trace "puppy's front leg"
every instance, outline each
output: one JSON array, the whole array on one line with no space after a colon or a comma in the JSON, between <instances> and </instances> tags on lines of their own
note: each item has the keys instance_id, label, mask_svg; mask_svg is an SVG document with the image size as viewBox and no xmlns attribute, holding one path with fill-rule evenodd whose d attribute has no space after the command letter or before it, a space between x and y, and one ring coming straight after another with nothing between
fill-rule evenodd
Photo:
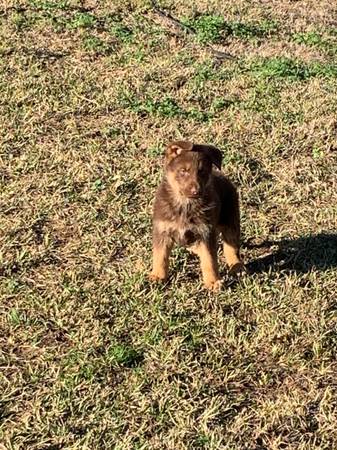
<instances>
[{"instance_id":1,"label":"puppy's front leg","mask_svg":"<svg viewBox=\"0 0 337 450\"><path fill-rule=\"evenodd\" d=\"M154 227L153 236L153 260L152 271L149 277L151 281L163 281L167 278L168 274L169 262L169 258L172 247L172 241L169 237L161 233Z\"/></svg>"},{"instance_id":2,"label":"puppy's front leg","mask_svg":"<svg viewBox=\"0 0 337 450\"><path fill-rule=\"evenodd\" d=\"M218 271L217 253L217 249L216 242L210 242L202 241L193 245L191 250L200 257L200 261L202 274L205 287L210 290L219 291L221 286L221 282Z\"/></svg>"}]
</instances>

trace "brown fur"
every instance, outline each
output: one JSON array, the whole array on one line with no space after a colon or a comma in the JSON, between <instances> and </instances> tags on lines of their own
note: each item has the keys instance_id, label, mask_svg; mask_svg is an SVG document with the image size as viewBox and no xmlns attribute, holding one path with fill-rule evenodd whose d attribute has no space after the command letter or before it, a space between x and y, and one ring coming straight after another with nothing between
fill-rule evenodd
<instances>
[{"instance_id":1,"label":"brown fur","mask_svg":"<svg viewBox=\"0 0 337 450\"><path fill-rule=\"evenodd\" d=\"M164 175L163 179L156 192L153 214L153 266L150 278L155 281L161 281L167 279L169 263L169 255L174 244L185 246L199 256L204 283L207 288L215 290L220 289L220 281L217 258L217 247L218 235L222 234L224 255L230 271L234 273L243 269L239 254L240 232L239 200L236 189L220 170L222 157L221 153L217 148L206 145L198 145L183 141L176 141L169 144L166 150ZM214 164L218 169L213 168Z\"/></svg>"}]
</instances>

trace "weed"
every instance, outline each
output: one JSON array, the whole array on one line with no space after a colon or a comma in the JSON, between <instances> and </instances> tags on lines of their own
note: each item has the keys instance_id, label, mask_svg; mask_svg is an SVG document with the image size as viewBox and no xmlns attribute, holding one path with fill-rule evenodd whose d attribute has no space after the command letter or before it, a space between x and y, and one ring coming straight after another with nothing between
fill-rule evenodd
<instances>
[{"instance_id":1,"label":"weed","mask_svg":"<svg viewBox=\"0 0 337 450\"><path fill-rule=\"evenodd\" d=\"M17 309L12 308L9 312L8 315L8 319L15 327L15 325L19 325L21 323L22 319L20 315L20 314Z\"/></svg>"},{"instance_id":2,"label":"weed","mask_svg":"<svg viewBox=\"0 0 337 450\"><path fill-rule=\"evenodd\" d=\"M315 63L307 64L287 58L271 58L269 59L264 59L252 62L249 68L256 77L267 78L288 78L295 81L296 80L301 81L313 77L326 77L337 78L337 66L334 64L329 64Z\"/></svg>"},{"instance_id":3,"label":"weed","mask_svg":"<svg viewBox=\"0 0 337 450\"><path fill-rule=\"evenodd\" d=\"M97 54L101 54L106 55L110 54L114 51L114 47L103 40L96 36L90 35L83 37L83 45L84 49L90 52L93 52Z\"/></svg>"},{"instance_id":4,"label":"weed","mask_svg":"<svg viewBox=\"0 0 337 450\"><path fill-rule=\"evenodd\" d=\"M125 43L130 43L132 42L134 38L134 34L132 30L126 26L121 23L116 22L115 24L111 25L110 31L112 35L116 37L120 42Z\"/></svg>"},{"instance_id":5,"label":"weed","mask_svg":"<svg viewBox=\"0 0 337 450\"><path fill-rule=\"evenodd\" d=\"M116 345L108 349L108 357L114 362L119 365L124 366L129 368L137 366L143 359L142 353L129 346L122 345Z\"/></svg>"},{"instance_id":6,"label":"weed","mask_svg":"<svg viewBox=\"0 0 337 450\"><path fill-rule=\"evenodd\" d=\"M49 1L51 0L29 0L29 4L30 4L35 7L44 10L66 10L69 6L69 1L67 0Z\"/></svg>"},{"instance_id":7,"label":"weed","mask_svg":"<svg viewBox=\"0 0 337 450\"><path fill-rule=\"evenodd\" d=\"M308 32L296 33L292 35L292 38L295 42L307 45L313 46L322 45L323 41L322 37L319 33L315 31L310 31L312 32Z\"/></svg>"},{"instance_id":8,"label":"weed","mask_svg":"<svg viewBox=\"0 0 337 450\"><path fill-rule=\"evenodd\" d=\"M194 19L185 20L184 23L194 29L197 35L197 39L202 43L214 43L219 42L227 37L231 36L239 39L248 40L256 38L268 37L276 33L279 25L274 21L266 20L256 23L247 23L232 21L226 22L222 16L212 15L201 15Z\"/></svg>"},{"instance_id":9,"label":"weed","mask_svg":"<svg viewBox=\"0 0 337 450\"><path fill-rule=\"evenodd\" d=\"M269 37L276 33L278 29L278 24L274 21L265 20L258 23L249 23L247 24L239 22L231 22L227 24L227 34L238 38L247 40L255 38Z\"/></svg>"},{"instance_id":10,"label":"weed","mask_svg":"<svg viewBox=\"0 0 337 450\"><path fill-rule=\"evenodd\" d=\"M31 28L34 24L36 20L36 17L32 15L28 16L22 12L18 12L12 15L12 22L15 27L19 32L25 29Z\"/></svg>"},{"instance_id":11,"label":"weed","mask_svg":"<svg viewBox=\"0 0 337 450\"><path fill-rule=\"evenodd\" d=\"M71 28L92 28L96 23L96 19L92 14L84 12L78 12L73 15L73 16L71 20L68 25Z\"/></svg>"},{"instance_id":12,"label":"weed","mask_svg":"<svg viewBox=\"0 0 337 450\"><path fill-rule=\"evenodd\" d=\"M214 15L204 15L197 18L193 20L189 20L185 21L186 24L194 28L197 34L197 39L202 43L213 42L217 42L221 37L221 33L225 27L225 22L223 17Z\"/></svg>"},{"instance_id":13,"label":"weed","mask_svg":"<svg viewBox=\"0 0 337 450\"><path fill-rule=\"evenodd\" d=\"M128 93L121 94L121 100L124 105L128 107L133 111L143 116L148 115L155 115L165 117L174 117L183 113L182 109L179 106L173 98L169 97L165 97L162 99L157 101L149 98L141 100L134 97Z\"/></svg>"}]
</instances>

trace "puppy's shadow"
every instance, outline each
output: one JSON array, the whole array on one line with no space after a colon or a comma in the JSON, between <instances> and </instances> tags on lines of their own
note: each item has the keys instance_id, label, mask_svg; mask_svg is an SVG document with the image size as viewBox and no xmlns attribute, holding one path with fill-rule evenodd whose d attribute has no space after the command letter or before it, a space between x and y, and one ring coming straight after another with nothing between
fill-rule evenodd
<instances>
[{"instance_id":1,"label":"puppy's shadow","mask_svg":"<svg viewBox=\"0 0 337 450\"><path fill-rule=\"evenodd\" d=\"M247 264L247 268L250 273L260 273L269 272L269 270L290 273L307 273L313 270L324 271L328 269L337 267L337 234L323 233L319 234L288 240L272 241L265 241L259 244L247 243L242 247L261 254L258 257Z\"/></svg>"}]
</instances>

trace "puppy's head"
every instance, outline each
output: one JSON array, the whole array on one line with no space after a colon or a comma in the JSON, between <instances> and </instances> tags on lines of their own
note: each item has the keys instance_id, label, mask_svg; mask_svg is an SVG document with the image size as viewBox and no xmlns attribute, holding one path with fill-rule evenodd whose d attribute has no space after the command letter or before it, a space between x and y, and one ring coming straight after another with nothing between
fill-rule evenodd
<instances>
[{"instance_id":1,"label":"puppy's head","mask_svg":"<svg viewBox=\"0 0 337 450\"><path fill-rule=\"evenodd\" d=\"M207 145L200 145L185 141L174 141L167 146L165 154L165 164L166 176L174 192L180 196L189 199L198 198L202 196L210 180L213 164L220 169L221 168L222 156L220 150L215 147Z\"/></svg>"}]
</instances>

